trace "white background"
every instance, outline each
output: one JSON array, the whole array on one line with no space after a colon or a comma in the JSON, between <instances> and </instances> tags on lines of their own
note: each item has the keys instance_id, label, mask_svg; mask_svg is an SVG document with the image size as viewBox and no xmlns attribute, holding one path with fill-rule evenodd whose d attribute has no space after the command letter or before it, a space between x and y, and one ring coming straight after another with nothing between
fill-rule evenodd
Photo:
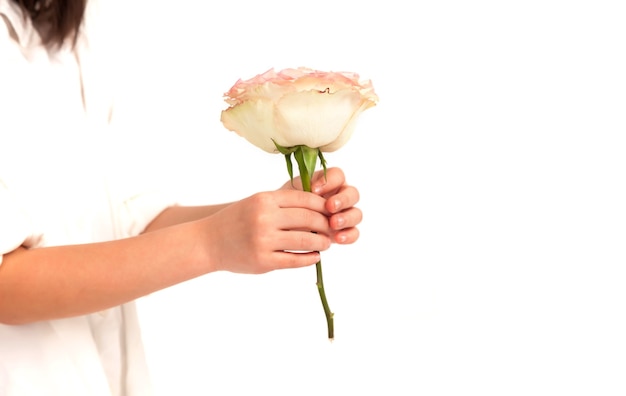
<instances>
[{"instance_id":1,"label":"white background","mask_svg":"<svg viewBox=\"0 0 626 396\"><path fill-rule=\"evenodd\" d=\"M219 124L222 96L239 78L250 78L271 68L306 66L322 70L353 71L373 81L381 103L363 114L352 141L339 151L326 156L331 166L341 166L362 195L362 238L353 246L335 246L323 255L327 293L336 321L336 339L331 345L326 338L325 321L317 293L314 268L255 276L212 274L154 294L140 301L146 344L158 395L551 395L626 395L626 143L626 15L618 1L327 1L303 3L276 0L206 2L183 0L176 2L140 2L118 12L112 30L126 41L118 48L126 83L116 117L145 134L145 147L163 157L161 175L191 203L230 201L281 185L287 178L283 157L264 153Z\"/></svg>"}]
</instances>

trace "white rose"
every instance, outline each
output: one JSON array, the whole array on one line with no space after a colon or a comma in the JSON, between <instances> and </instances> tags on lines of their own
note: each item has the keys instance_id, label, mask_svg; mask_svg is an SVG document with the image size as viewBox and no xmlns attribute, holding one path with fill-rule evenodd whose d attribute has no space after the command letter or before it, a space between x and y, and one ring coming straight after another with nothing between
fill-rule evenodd
<instances>
[{"instance_id":1,"label":"white rose","mask_svg":"<svg viewBox=\"0 0 626 396\"><path fill-rule=\"evenodd\" d=\"M324 72L303 68L276 71L272 69L249 80L244 81L240 80L225 94L225 100L230 106L221 113L221 120L226 128L239 134L258 147L270 153L278 152L274 142L283 147L293 147L302 145L328 152L337 150L347 142L353 133L357 119L361 112L375 105L378 99L370 81L359 81L359 77L356 73L334 72Z\"/></svg>"}]
</instances>

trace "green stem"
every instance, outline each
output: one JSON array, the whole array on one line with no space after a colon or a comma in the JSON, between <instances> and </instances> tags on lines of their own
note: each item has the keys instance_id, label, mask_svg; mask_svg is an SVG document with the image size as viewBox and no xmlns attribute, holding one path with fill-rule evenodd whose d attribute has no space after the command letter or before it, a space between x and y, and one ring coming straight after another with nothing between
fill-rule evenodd
<instances>
[{"instance_id":1,"label":"green stem","mask_svg":"<svg viewBox=\"0 0 626 396\"><path fill-rule=\"evenodd\" d=\"M322 265L321 258L316 264L316 268L317 280L316 284L318 288L318 290L323 307L327 322L328 338L333 341L334 337L334 315L331 311L325 294L325 291L323 282Z\"/></svg>"},{"instance_id":2,"label":"green stem","mask_svg":"<svg viewBox=\"0 0 626 396\"><path fill-rule=\"evenodd\" d=\"M311 192L311 181L314 171L316 161L319 153L319 149L314 149L304 146L299 146L297 150L294 153L298 166L303 188L304 191ZM321 259L316 264L316 273L317 279L316 283L324 311L327 322L328 336L330 340L334 339L334 315L331 311L326 296L323 281L322 264Z\"/></svg>"}]
</instances>

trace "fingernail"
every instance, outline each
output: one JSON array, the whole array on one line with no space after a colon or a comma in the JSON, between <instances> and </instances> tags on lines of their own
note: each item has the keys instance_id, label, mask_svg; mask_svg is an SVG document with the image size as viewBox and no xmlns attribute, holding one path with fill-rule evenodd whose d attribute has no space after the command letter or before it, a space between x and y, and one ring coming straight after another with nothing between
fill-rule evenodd
<instances>
[{"instance_id":1,"label":"fingernail","mask_svg":"<svg viewBox=\"0 0 626 396\"><path fill-rule=\"evenodd\" d=\"M345 223L345 218L342 216L338 216L335 221L338 228L342 228Z\"/></svg>"},{"instance_id":2,"label":"fingernail","mask_svg":"<svg viewBox=\"0 0 626 396\"><path fill-rule=\"evenodd\" d=\"M335 199L333 202L334 207L336 211L340 210L342 205L341 201L339 199Z\"/></svg>"},{"instance_id":3,"label":"fingernail","mask_svg":"<svg viewBox=\"0 0 626 396\"><path fill-rule=\"evenodd\" d=\"M317 185L313 186L313 192L316 193L320 193L322 190L322 186L320 185Z\"/></svg>"}]
</instances>

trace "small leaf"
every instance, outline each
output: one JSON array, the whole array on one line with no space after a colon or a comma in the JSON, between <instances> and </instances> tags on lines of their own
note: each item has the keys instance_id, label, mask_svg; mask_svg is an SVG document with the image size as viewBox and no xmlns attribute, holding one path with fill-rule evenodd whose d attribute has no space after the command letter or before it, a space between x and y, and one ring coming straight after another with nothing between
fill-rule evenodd
<instances>
[{"instance_id":1,"label":"small leaf","mask_svg":"<svg viewBox=\"0 0 626 396\"><path fill-rule=\"evenodd\" d=\"M281 154L287 155L293 153L297 148L297 146L287 148L282 146L277 143L272 139L272 141L277 149Z\"/></svg>"},{"instance_id":2,"label":"small leaf","mask_svg":"<svg viewBox=\"0 0 626 396\"><path fill-rule=\"evenodd\" d=\"M287 154L285 154L285 158L287 167L288 173L289 174L292 187L293 187L293 166L291 158L291 153Z\"/></svg>"},{"instance_id":3,"label":"small leaf","mask_svg":"<svg viewBox=\"0 0 626 396\"><path fill-rule=\"evenodd\" d=\"M324 171L324 176L325 182L327 179L327 164L325 159L323 155L321 150L318 150L318 155L322 166Z\"/></svg>"}]
</instances>

